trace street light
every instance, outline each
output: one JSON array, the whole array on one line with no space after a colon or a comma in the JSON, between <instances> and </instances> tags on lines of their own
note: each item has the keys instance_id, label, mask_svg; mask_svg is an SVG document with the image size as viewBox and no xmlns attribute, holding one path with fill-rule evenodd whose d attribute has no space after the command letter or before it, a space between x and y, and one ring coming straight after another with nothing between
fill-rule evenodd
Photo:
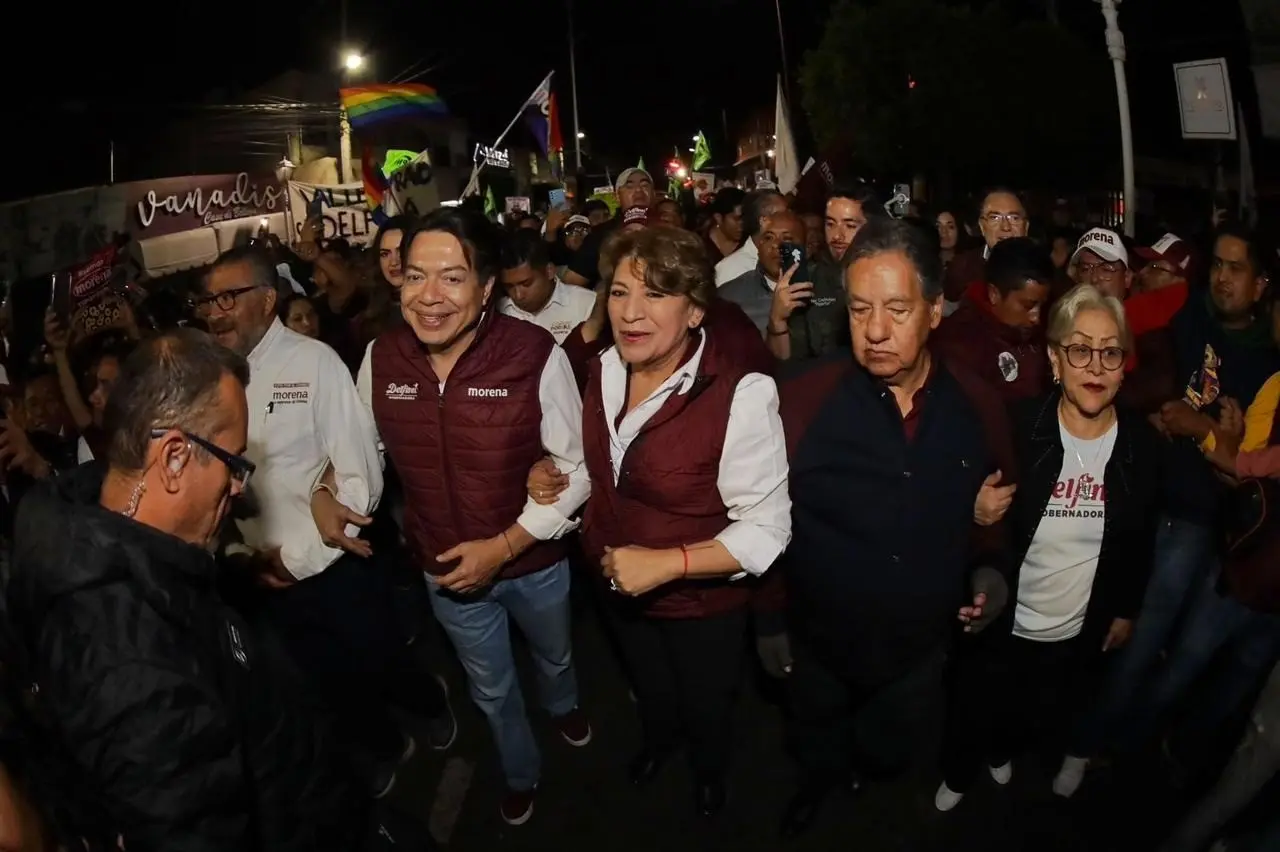
<instances>
[{"instance_id":1,"label":"street light","mask_svg":"<svg viewBox=\"0 0 1280 852\"><path fill-rule=\"evenodd\" d=\"M577 139L585 139L586 135L585 132L579 131L576 134Z\"/></svg>"},{"instance_id":2,"label":"street light","mask_svg":"<svg viewBox=\"0 0 1280 852\"><path fill-rule=\"evenodd\" d=\"M345 56L342 63L347 70L352 72L360 70L364 66L365 60L363 56L359 53L354 51L349 51Z\"/></svg>"},{"instance_id":3,"label":"street light","mask_svg":"<svg viewBox=\"0 0 1280 852\"><path fill-rule=\"evenodd\" d=\"M1124 188L1123 213L1123 228L1126 236L1133 238L1135 230L1136 187L1129 102L1124 64L1126 56L1124 37L1119 28L1117 7L1121 0L1099 0L1106 24L1106 40L1109 56L1112 60L1115 76L1120 119Z\"/></svg>"}]
</instances>

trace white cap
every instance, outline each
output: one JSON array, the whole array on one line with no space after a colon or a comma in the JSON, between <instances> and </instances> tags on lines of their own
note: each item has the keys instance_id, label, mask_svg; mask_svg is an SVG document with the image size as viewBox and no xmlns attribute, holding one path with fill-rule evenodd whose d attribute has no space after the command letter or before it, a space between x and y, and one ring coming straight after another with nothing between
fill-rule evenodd
<instances>
[{"instance_id":1,"label":"white cap","mask_svg":"<svg viewBox=\"0 0 1280 852\"><path fill-rule=\"evenodd\" d=\"M1080 239L1071 259L1074 263L1082 251L1089 250L1107 262L1119 261L1129 268L1129 258L1124 243L1116 232L1103 228L1093 228L1085 233Z\"/></svg>"},{"instance_id":2,"label":"white cap","mask_svg":"<svg viewBox=\"0 0 1280 852\"><path fill-rule=\"evenodd\" d=\"M619 175L615 183L615 191L620 190L627 182L629 178L636 174L640 174L649 179L650 183L653 183L650 173L645 169L637 167L631 167L623 170Z\"/></svg>"}]
</instances>

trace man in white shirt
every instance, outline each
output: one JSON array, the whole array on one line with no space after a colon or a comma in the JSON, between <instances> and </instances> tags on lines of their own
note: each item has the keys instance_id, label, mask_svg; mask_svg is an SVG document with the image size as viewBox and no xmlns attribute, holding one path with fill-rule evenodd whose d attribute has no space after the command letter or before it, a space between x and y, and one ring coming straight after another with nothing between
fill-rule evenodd
<instances>
[{"instance_id":1,"label":"man in white shirt","mask_svg":"<svg viewBox=\"0 0 1280 852\"><path fill-rule=\"evenodd\" d=\"M566 743L584 747L593 733L580 709L571 650L568 559L561 537L577 525L571 519L591 491L583 460L581 399L569 360L546 331L487 309L500 267L500 237L488 220L466 211L443 207L406 232L401 245L404 275L400 295L405 324L382 335L370 347L356 379L360 396L370 410L406 493L405 538L428 577L433 609L467 672L472 697L490 723L508 787L499 812L506 823L519 826L531 817L542 765L516 674L508 625L514 619L526 637L539 674L541 702ZM538 505L526 496L526 472L546 453L569 478L569 486L554 505Z\"/></svg>"},{"instance_id":2,"label":"man in white shirt","mask_svg":"<svg viewBox=\"0 0 1280 852\"><path fill-rule=\"evenodd\" d=\"M748 193L742 205L742 221L748 237L741 247L717 263L715 267L715 284L719 287L755 269L759 261L759 242L763 219L789 207L786 198L774 189Z\"/></svg>"},{"instance_id":3,"label":"man in white shirt","mask_svg":"<svg viewBox=\"0 0 1280 852\"><path fill-rule=\"evenodd\" d=\"M559 345L567 335L590 315L595 305L595 292L589 289L566 284L558 279L550 259L547 243L536 234L522 230L510 235L503 249L501 280L506 295L499 299L498 309L505 315L531 322L550 332Z\"/></svg>"},{"instance_id":4,"label":"man in white shirt","mask_svg":"<svg viewBox=\"0 0 1280 852\"><path fill-rule=\"evenodd\" d=\"M413 753L414 741L404 736L386 711L389 701L432 721L431 745L451 743L455 726L441 684L416 665L403 637L398 635L385 569L375 563L326 544L314 518L344 506L363 520L377 507L384 483L374 426L341 359L328 345L288 330L276 317L276 271L266 254L250 246L225 253L206 273L196 307L219 343L246 357L250 367L248 445L246 455L258 468L248 497L252 510L236 520L243 543L228 545L227 553L251 570L264 591L263 613L298 663L340 715L341 733L352 741L358 765L369 778L375 796L386 795L395 781L394 767Z\"/></svg>"}]
</instances>

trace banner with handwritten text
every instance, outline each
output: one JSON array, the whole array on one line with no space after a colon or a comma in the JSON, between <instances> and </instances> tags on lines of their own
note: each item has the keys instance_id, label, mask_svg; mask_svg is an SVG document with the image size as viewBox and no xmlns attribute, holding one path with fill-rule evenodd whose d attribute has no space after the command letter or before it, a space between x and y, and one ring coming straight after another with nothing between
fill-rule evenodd
<instances>
[{"instance_id":1,"label":"banner with handwritten text","mask_svg":"<svg viewBox=\"0 0 1280 852\"><path fill-rule=\"evenodd\" d=\"M383 211L388 217L402 214L422 216L440 207L438 184L431 165L429 152L424 151L407 162L403 163L389 176L387 193L383 201Z\"/></svg>"},{"instance_id":2,"label":"banner with handwritten text","mask_svg":"<svg viewBox=\"0 0 1280 852\"><path fill-rule=\"evenodd\" d=\"M354 245L362 245L372 240L376 233L372 211L368 208L363 183L328 186L290 181L288 187L291 233L291 242L297 242L304 223L310 218L319 217L323 220L323 239L343 239Z\"/></svg>"}]
</instances>

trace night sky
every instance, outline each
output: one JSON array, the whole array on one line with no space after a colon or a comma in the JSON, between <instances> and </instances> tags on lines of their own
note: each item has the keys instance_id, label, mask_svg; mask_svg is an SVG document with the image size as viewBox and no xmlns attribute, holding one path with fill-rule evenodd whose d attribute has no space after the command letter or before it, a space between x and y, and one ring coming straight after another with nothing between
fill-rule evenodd
<instances>
[{"instance_id":1,"label":"night sky","mask_svg":"<svg viewBox=\"0 0 1280 852\"><path fill-rule=\"evenodd\" d=\"M2 59L10 86L10 162L32 163L11 169L0 193L5 200L105 181L110 139L134 152L129 169L144 173L147 136L182 114L179 107L227 98L291 68L333 71L341 51L341 0L266 0L212 6L138 0L126 4L34 4L22 30L24 44L12 43ZM722 108L732 129L751 109L772 104L774 80L781 64L774 0L574 0L580 121L596 150L620 157L662 157L701 127L711 140L716 164L732 158L722 143ZM419 79L436 87L454 112L470 120L474 136L490 138L498 133L549 69L555 68L565 142L572 140L566 0L467 0L365 0L348 4L347 41L370 57L375 75L384 81L413 68L431 70ZM1129 65L1138 152L1180 153L1171 62L1228 55L1238 96L1252 96L1237 4L1213 0L1123 0L1120 19L1130 47ZM794 68L821 36L821 24L834 0L781 0L789 64ZM1102 17L1094 0L1059 0L1064 24L1095 45L1103 58ZM1003 0L1016 13L1039 14L1039 0ZM119 180L166 176L126 172Z\"/></svg>"}]
</instances>

